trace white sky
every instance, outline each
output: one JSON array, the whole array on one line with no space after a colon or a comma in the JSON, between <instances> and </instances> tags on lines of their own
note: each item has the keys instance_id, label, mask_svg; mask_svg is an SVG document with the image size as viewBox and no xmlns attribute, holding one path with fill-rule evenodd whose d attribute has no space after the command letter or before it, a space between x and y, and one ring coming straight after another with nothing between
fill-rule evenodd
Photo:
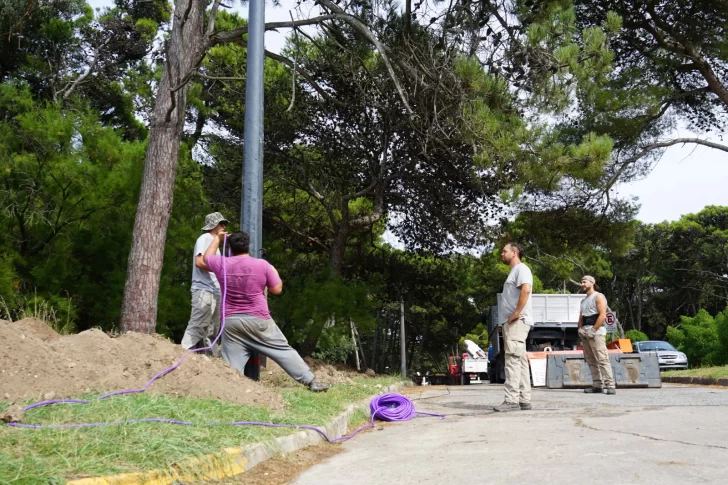
<instances>
[{"instance_id":1,"label":"white sky","mask_svg":"<svg viewBox=\"0 0 728 485\"><path fill-rule=\"evenodd\" d=\"M616 189L620 196L636 196L641 204L638 219L649 223L676 220L683 214L698 212L707 205L728 205L728 153L702 146L687 145L668 148L654 169L645 179L628 184L623 184ZM281 21L290 20L289 9L295 8L296 0L281 0L281 7L276 7L268 0L266 10L266 21ZM288 29L277 32L266 32L266 49L278 53L283 46ZM92 7L103 7L112 5L112 0L87 0ZM237 0L228 0L229 4L235 5L233 9L240 12L243 17L247 17L247 7L241 7ZM677 130L673 137L696 137L686 130ZM311 4L304 4L304 12L307 17ZM716 135L707 139L722 143Z\"/></svg>"}]
</instances>

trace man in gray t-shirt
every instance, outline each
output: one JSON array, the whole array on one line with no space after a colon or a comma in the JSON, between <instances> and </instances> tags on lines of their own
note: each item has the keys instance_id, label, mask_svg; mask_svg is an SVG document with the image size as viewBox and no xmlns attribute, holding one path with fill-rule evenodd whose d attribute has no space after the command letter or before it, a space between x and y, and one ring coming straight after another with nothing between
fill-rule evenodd
<instances>
[{"instance_id":1,"label":"man in gray t-shirt","mask_svg":"<svg viewBox=\"0 0 728 485\"><path fill-rule=\"evenodd\" d=\"M521 262L523 251L519 244L511 242L505 245L501 254L502 261L510 266L510 272L503 286L499 308L499 316L501 321L505 355L505 398L502 405L494 407L495 411L501 412L532 409L531 398L530 375L526 347L526 341L533 323L531 296L533 284L533 278L530 268Z\"/></svg>"},{"instance_id":2,"label":"man in gray t-shirt","mask_svg":"<svg viewBox=\"0 0 728 485\"><path fill-rule=\"evenodd\" d=\"M518 264L512 267L503 287L502 294L501 307L499 310L504 313L500 318L502 324L511 323L508 319L514 315L519 315L525 324L529 326L533 326L532 306L530 288L523 307L517 313L516 311L523 292L523 285L526 284L532 287L533 283L533 278L532 273L529 267L519 260Z\"/></svg>"},{"instance_id":3,"label":"man in gray t-shirt","mask_svg":"<svg viewBox=\"0 0 728 485\"><path fill-rule=\"evenodd\" d=\"M206 216L205 225L202 229L204 233L197 239L193 254L192 282L191 286L192 298L192 305L191 316L181 344L185 349L209 347L220 328L220 315L221 295L219 283L215 275L207 269L203 257L206 251L216 236L226 228L228 221L217 211Z\"/></svg>"}]
</instances>

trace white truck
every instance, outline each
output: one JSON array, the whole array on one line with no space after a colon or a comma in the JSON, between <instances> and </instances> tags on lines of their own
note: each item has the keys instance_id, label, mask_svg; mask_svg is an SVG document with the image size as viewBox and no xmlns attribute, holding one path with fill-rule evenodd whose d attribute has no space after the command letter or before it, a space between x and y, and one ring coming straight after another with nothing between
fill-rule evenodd
<instances>
[{"instance_id":1,"label":"white truck","mask_svg":"<svg viewBox=\"0 0 728 485\"><path fill-rule=\"evenodd\" d=\"M466 353L463 354L461 362L460 383L464 385L473 382L483 382L488 376L489 363L487 354L476 344L470 340L465 340L464 342Z\"/></svg>"}]
</instances>

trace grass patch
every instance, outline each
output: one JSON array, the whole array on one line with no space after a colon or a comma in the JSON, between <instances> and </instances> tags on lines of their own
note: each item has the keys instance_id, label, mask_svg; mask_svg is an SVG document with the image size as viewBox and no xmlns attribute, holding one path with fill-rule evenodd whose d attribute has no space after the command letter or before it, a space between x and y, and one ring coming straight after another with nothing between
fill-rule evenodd
<instances>
[{"instance_id":1,"label":"grass patch","mask_svg":"<svg viewBox=\"0 0 728 485\"><path fill-rule=\"evenodd\" d=\"M18 429L0 424L0 485L59 484L69 479L147 470L167 466L186 457L210 454L228 447L239 447L247 444L266 441L295 431L289 429L252 426L185 426L151 423L138 423L92 428L70 429ZM23 422L33 424L87 423L121 421L150 417L158 417L203 423L229 423L235 421L254 421L319 426L341 412L349 404L358 402L381 391L382 387L398 382L395 378L384 377L375 379L356 378L355 385L337 385L325 393L312 393L302 386L280 390L288 404L283 412L275 413L261 408L231 404L215 400L186 398L147 394L121 396L85 405L56 405L29 411ZM357 421L364 421L364 414L356 416ZM0 411L7 407L7 403L0 403Z\"/></svg>"},{"instance_id":2,"label":"grass patch","mask_svg":"<svg viewBox=\"0 0 728 485\"><path fill-rule=\"evenodd\" d=\"M715 379L728 377L728 366L720 366L716 367L708 367L674 371L667 371L663 373L663 376L668 377L690 377L713 378Z\"/></svg>"}]
</instances>

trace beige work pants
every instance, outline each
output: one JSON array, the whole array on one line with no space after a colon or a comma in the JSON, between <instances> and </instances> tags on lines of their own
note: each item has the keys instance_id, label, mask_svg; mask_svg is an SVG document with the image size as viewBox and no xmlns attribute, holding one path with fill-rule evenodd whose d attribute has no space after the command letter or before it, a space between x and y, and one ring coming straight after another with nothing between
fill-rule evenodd
<instances>
[{"instance_id":1,"label":"beige work pants","mask_svg":"<svg viewBox=\"0 0 728 485\"><path fill-rule=\"evenodd\" d=\"M531 391L529 367L526 350L526 341L531 327L525 323L522 318L510 324L506 323L503 324L503 337L505 349L505 402L510 403L531 403Z\"/></svg>"},{"instance_id":2,"label":"beige work pants","mask_svg":"<svg viewBox=\"0 0 728 485\"><path fill-rule=\"evenodd\" d=\"M582 338L582 344L584 356L592 374L593 387L598 388L614 388L615 386L608 352L604 335L595 335L591 337Z\"/></svg>"}]
</instances>

